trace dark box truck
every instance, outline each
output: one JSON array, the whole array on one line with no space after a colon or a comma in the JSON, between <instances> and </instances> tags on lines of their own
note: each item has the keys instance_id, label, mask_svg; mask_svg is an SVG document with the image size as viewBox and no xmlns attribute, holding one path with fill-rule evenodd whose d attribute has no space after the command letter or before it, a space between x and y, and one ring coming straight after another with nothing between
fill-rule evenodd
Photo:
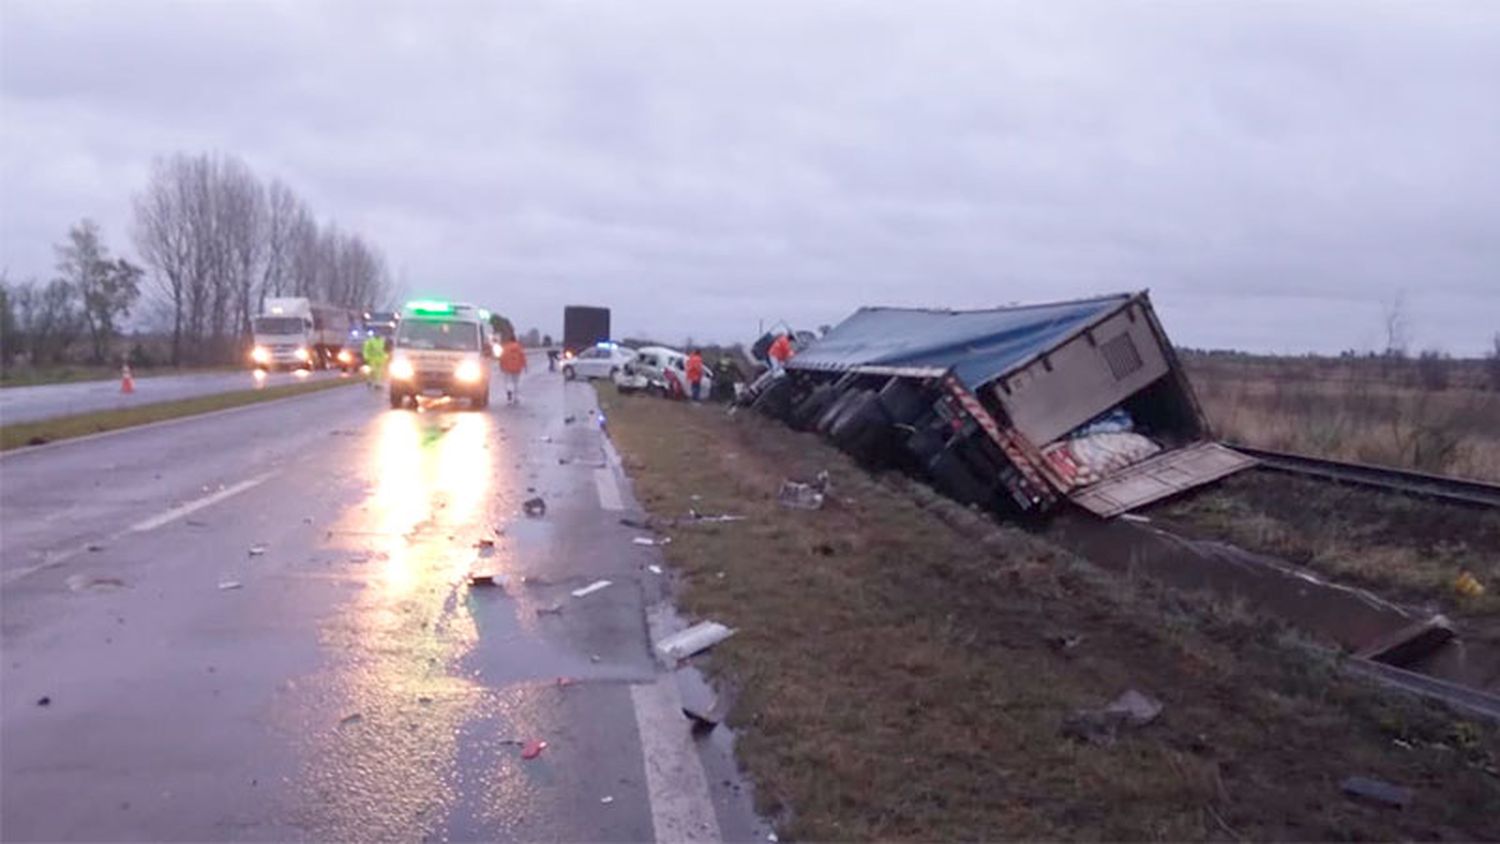
<instances>
[{"instance_id":1,"label":"dark box truck","mask_svg":"<svg viewBox=\"0 0 1500 844\"><path fill-rule=\"evenodd\" d=\"M563 349L565 356L575 356L582 350L611 339L610 324L610 312L608 308L588 306L565 306L564 313Z\"/></svg>"},{"instance_id":2,"label":"dark box truck","mask_svg":"<svg viewBox=\"0 0 1500 844\"><path fill-rule=\"evenodd\" d=\"M1255 460L1215 443L1189 383L1144 292L1084 300L973 311L863 308L791 360L782 376L767 375L750 388L744 400L800 429L817 431L867 465L900 468L923 477L954 499L1004 512L1044 511L1065 499L1101 516L1112 516L1245 468Z\"/></svg>"}]
</instances>

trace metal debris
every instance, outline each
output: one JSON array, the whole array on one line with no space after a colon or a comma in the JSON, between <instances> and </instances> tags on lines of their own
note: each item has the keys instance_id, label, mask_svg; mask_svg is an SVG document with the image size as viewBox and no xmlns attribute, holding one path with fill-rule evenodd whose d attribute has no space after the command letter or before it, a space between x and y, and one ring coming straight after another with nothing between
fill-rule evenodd
<instances>
[{"instance_id":1,"label":"metal debris","mask_svg":"<svg viewBox=\"0 0 1500 844\"><path fill-rule=\"evenodd\" d=\"M540 497L535 497L527 500L523 504L523 510L526 515L534 518L544 516L546 512L547 506L545 500Z\"/></svg>"},{"instance_id":2,"label":"metal debris","mask_svg":"<svg viewBox=\"0 0 1500 844\"><path fill-rule=\"evenodd\" d=\"M526 743L522 752L522 758L529 760L539 757L549 744L545 741L533 740Z\"/></svg>"},{"instance_id":3,"label":"metal debris","mask_svg":"<svg viewBox=\"0 0 1500 844\"><path fill-rule=\"evenodd\" d=\"M503 586L505 582L504 576L493 573L474 573L469 576L469 581L471 586L482 587L492 587Z\"/></svg>"},{"instance_id":4,"label":"metal debris","mask_svg":"<svg viewBox=\"0 0 1500 844\"><path fill-rule=\"evenodd\" d=\"M546 607L538 607L535 611L537 616L550 615L560 615L564 612L561 604L554 604Z\"/></svg>"},{"instance_id":5,"label":"metal debris","mask_svg":"<svg viewBox=\"0 0 1500 844\"><path fill-rule=\"evenodd\" d=\"M655 564L647 565L648 570L653 574L657 575L661 575L663 571L661 567Z\"/></svg>"},{"instance_id":6,"label":"metal debris","mask_svg":"<svg viewBox=\"0 0 1500 844\"><path fill-rule=\"evenodd\" d=\"M362 713L353 713L342 718L339 723L340 727L350 726L362 722L363 718Z\"/></svg>"},{"instance_id":7,"label":"metal debris","mask_svg":"<svg viewBox=\"0 0 1500 844\"><path fill-rule=\"evenodd\" d=\"M740 515L720 514L703 514L699 512L694 508L689 508L689 519L695 522L716 523L720 523L733 522L745 520L746 517Z\"/></svg>"},{"instance_id":8,"label":"metal debris","mask_svg":"<svg viewBox=\"0 0 1500 844\"><path fill-rule=\"evenodd\" d=\"M784 480L777 494L777 499L782 506L793 509L816 510L823 508L826 496L824 490L813 484Z\"/></svg>"},{"instance_id":9,"label":"metal debris","mask_svg":"<svg viewBox=\"0 0 1500 844\"><path fill-rule=\"evenodd\" d=\"M1380 780L1361 776L1349 776L1339 784L1344 793L1352 797L1365 800L1399 809L1403 809L1410 804L1413 798L1412 789L1394 785Z\"/></svg>"},{"instance_id":10,"label":"metal debris","mask_svg":"<svg viewBox=\"0 0 1500 844\"><path fill-rule=\"evenodd\" d=\"M576 598L581 598L610 586L612 581L605 579L601 579L593 582L585 586L578 589L572 590L571 595Z\"/></svg>"},{"instance_id":11,"label":"metal debris","mask_svg":"<svg viewBox=\"0 0 1500 844\"><path fill-rule=\"evenodd\" d=\"M480 538L474 543L474 547L480 549L492 549L495 547L495 543L493 539L485 538Z\"/></svg>"},{"instance_id":12,"label":"metal debris","mask_svg":"<svg viewBox=\"0 0 1500 844\"><path fill-rule=\"evenodd\" d=\"M671 660L681 660L714 646L733 635L735 631L720 623L711 621L704 621L661 639L656 646L658 651Z\"/></svg>"},{"instance_id":13,"label":"metal debris","mask_svg":"<svg viewBox=\"0 0 1500 844\"><path fill-rule=\"evenodd\" d=\"M262 555L267 551L267 546L263 545L253 545L248 550L248 555L253 557Z\"/></svg>"},{"instance_id":14,"label":"metal debris","mask_svg":"<svg viewBox=\"0 0 1500 844\"><path fill-rule=\"evenodd\" d=\"M218 587L219 590L233 590L242 588L243 584L238 581L223 581L219 582Z\"/></svg>"},{"instance_id":15,"label":"metal debris","mask_svg":"<svg viewBox=\"0 0 1500 844\"><path fill-rule=\"evenodd\" d=\"M650 537L636 537L632 539L633 544L645 546L663 546L671 543L671 538L667 537L654 538Z\"/></svg>"}]
</instances>

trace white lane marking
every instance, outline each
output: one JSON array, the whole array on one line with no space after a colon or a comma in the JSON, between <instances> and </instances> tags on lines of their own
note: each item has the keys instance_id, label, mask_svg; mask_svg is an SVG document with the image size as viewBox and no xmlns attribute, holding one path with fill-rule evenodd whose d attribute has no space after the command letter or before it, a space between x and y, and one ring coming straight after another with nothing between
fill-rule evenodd
<instances>
[{"instance_id":1,"label":"white lane marking","mask_svg":"<svg viewBox=\"0 0 1500 844\"><path fill-rule=\"evenodd\" d=\"M7 585L43 570L61 565L68 560L85 553L94 545L106 545L130 534L150 531L197 511L213 505L256 486L274 476L275 472L269 472L236 484L136 523L101 539L50 554L40 563L5 573L0 579L0 585Z\"/></svg>"},{"instance_id":2,"label":"white lane marking","mask_svg":"<svg viewBox=\"0 0 1500 844\"><path fill-rule=\"evenodd\" d=\"M613 470L607 469L596 469L594 473L595 483L601 508L605 510L619 511L624 509L620 492Z\"/></svg>"},{"instance_id":3,"label":"white lane marking","mask_svg":"<svg viewBox=\"0 0 1500 844\"><path fill-rule=\"evenodd\" d=\"M658 675L656 682L631 685L631 696L642 746L647 788L656 842L719 842L721 833L709 795L707 780L681 708L680 696L670 675Z\"/></svg>"},{"instance_id":4,"label":"white lane marking","mask_svg":"<svg viewBox=\"0 0 1500 844\"><path fill-rule=\"evenodd\" d=\"M222 489L204 497L174 508L130 526L123 533L135 533L148 531L160 527L177 519L212 505L259 485L271 477L275 473L267 473Z\"/></svg>"}]
</instances>

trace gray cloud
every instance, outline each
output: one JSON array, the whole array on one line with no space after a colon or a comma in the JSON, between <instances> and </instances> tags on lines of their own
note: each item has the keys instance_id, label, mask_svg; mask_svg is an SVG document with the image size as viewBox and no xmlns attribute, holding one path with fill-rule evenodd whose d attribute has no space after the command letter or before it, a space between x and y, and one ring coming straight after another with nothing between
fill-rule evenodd
<instances>
[{"instance_id":1,"label":"gray cloud","mask_svg":"<svg viewBox=\"0 0 1500 844\"><path fill-rule=\"evenodd\" d=\"M317 208L382 245L410 291L484 300L526 324L556 332L565 302L611 304L619 330L668 337L744 339L762 318L831 323L864 302L969 307L1151 286L1173 337L1192 345L1328 351L1379 344L1381 308L1405 289L1416 343L1474 353L1500 328L1500 7L1492 3L1331 4L661 3L60 3L7 0L0 12L0 180L0 259L14 277L51 272L51 245L77 217L98 218L117 247L125 250L129 203L155 154L212 149L241 155L263 176L288 180Z\"/></svg>"}]
</instances>

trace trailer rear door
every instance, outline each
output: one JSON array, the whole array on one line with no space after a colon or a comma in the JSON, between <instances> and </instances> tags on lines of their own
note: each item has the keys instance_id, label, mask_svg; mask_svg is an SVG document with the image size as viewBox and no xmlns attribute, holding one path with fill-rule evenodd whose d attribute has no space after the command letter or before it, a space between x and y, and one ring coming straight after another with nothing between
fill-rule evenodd
<instances>
[{"instance_id":1,"label":"trailer rear door","mask_svg":"<svg viewBox=\"0 0 1500 844\"><path fill-rule=\"evenodd\" d=\"M1216 443L1202 442L1159 454L1127 468L1104 480L1074 491L1068 496L1073 502L1102 517L1110 517L1226 476L1253 465L1254 459Z\"/></svg>"}]
</instances>

